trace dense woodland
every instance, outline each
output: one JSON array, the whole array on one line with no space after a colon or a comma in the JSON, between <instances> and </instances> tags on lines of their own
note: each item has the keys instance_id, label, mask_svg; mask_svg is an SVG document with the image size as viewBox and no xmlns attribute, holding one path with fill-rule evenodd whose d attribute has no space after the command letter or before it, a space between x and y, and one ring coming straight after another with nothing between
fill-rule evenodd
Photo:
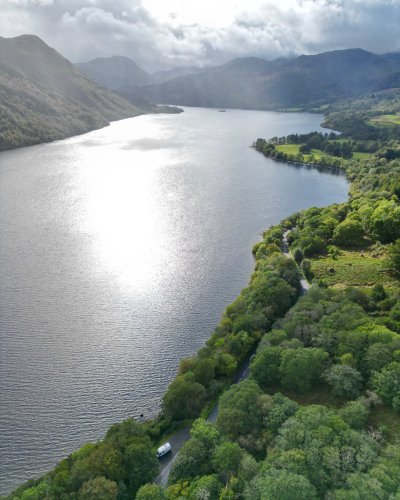
<instances>
[{"instance_id":1,"label":"dense woodland","mask_svg":"<svg viewBox=\"0 0 400 500\"><path fill-rule=\"evenodd\" d=\"M351 182L350 201L323 208L313 208L294 214L265 232L261 241L254 246L255 269L248 286L226 310L219 324L204 347L192 358L183 360L163 399L162 413L156 420L142 424L130 419L111 427L101 442L86 445L61 462L42 478L28 482L8 497L15 500L58 499L232 499L236 498L277 500L344 499L400 499L400 159L400 143L396 123L367 125L379 129L375 138L362 136L354 120L354 135L349 128L349 108L334 114L336 130L345 129L343 137L319 134L294 135L284 139L258 140L257 149L274 151L281 143L315 146L317 140L320 152L328 144L348 144L351 153L363 146L368 149L364 158L335 157ZM166 490L152 483L158 472L155 450L174 430L192 423L191 438L183 447L173 466ZM237 369L253 353L250 377L239 384L230 384ZM216 426L204 419L219 397L219 410ZM309 292L302 295L300 280L304 274L313 285ZM365 123L377 116L372 106L363 110ZM384 114L396 116L396 109L385 107ZM282 254L287 241L291 258Z\"/></svg>"}]
</instances>

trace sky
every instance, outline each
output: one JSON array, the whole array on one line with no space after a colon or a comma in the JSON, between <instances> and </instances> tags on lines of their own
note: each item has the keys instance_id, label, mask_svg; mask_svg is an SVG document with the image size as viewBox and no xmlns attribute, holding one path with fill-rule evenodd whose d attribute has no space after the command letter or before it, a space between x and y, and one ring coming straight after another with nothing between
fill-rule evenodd
<instances>
[{"instance_id":1,"label":"sky","mask_svg":"<svg viewBox=\"0 0 400 500\"><path fill-rule=\"evenodd\" d=\"M172 0L0 0L0 36L10 37L28 33L37 35L73 62L83 62L98 57L117 55L128 56L149 72L179 66L197 66L218 65L236 57L253 56L272 59L339 49L359 47L377 53L400 51L400 0Z\"/></svg>"}]
</instances>

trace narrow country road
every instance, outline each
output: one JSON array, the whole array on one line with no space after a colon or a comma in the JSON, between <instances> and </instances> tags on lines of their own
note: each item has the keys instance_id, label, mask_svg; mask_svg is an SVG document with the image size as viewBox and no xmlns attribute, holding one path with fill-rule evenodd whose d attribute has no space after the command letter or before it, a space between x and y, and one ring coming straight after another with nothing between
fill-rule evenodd
<instances>
[{"instance_id":1,"label":"narrow country road","mask_svg":"<svg viewBox=\"0 0 400 500\"><path fill-rule=\"evenodd\" d=\"M179 451L183 444L190 439L190 428L185 428L171 436L168 441L171 445L172 449L171 453L163 457L159 460L160 466L160 472L154 482L159 485L165 487L167 484L170 471L179 454ZM243 364L233 378L232 385L244 380L250 373L250 357ZM215 423L218 415L218 405L217 403L208 417L206 422Z\"/></svg>"},{"instance_id":2,"label":"narrow country road","mask_svg":"<svg viewBox=\"0 0 400 500\"><path fill-rule=\"evenodd\" d=\"M169 438L168 442L171 444L172 450L169 454L163 457L159 460L160 466L160 472L154 482L159 485L164 487L167 485L168 479L171 469L179 454L179 451L186 441L190 440L190 428L186 428L179 431ZM250 362L253 354L253 352L233 377L232 386L247 378L250 372ZM286 231L283 236L283 254L288 258L292 257L290 253L287 238L290 231ZM217 403L206 420L211 423L215 423L218 415L218 405ZM310 288L310 283L304 278L301 279L302 294L304 295Z\"/></svg>"}]
</instances>

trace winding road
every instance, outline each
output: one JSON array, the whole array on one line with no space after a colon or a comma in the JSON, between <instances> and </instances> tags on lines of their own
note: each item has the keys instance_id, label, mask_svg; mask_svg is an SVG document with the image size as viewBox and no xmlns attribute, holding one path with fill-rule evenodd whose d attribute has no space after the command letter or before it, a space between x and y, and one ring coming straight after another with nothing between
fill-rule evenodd
<instances>
[{"instance_id":1,"label":"winding road","mask_svg":"<svg viewBox=\"0 0 400 500\"><path fill-rule=\"evenodd\" d=\"M181 448L190 438L190 428L188 427L177 432L169 438L168 442L171 444L172 449L171 453L167 454L159 460L160 466L160 472L154 482L163 487L167 486L169 476L171 469L179 454ZM250 372L250 363L254 353L252 353L233 377L232 385L236 384L247 378ZM286 231L283 236L283 254L288 258L292 258L289 249L287 238L290 231ZM218 404L216 404L206 421L211 423L215 423L218 415ZM305 278L301 279L302 294L305 294L310 288L310 283Z\"/></svg>"}]
</instances>

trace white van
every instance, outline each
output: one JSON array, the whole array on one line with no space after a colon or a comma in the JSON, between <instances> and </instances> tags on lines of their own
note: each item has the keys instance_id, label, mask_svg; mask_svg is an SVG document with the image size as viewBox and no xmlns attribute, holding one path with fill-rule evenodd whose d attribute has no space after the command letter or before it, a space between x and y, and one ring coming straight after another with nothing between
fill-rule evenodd
<instances>
[{"instance_id":1,"label":"white van","mask_svg":"<svg viewBox=\"0 0 400 500\"><path fill-rule=\"evenodd\" d=\"M167 442L157 449L156 455L158 459L159 458L160 458L170 452L171 452L172 448L169 442Z\"/></svg>"}]
</instances>

